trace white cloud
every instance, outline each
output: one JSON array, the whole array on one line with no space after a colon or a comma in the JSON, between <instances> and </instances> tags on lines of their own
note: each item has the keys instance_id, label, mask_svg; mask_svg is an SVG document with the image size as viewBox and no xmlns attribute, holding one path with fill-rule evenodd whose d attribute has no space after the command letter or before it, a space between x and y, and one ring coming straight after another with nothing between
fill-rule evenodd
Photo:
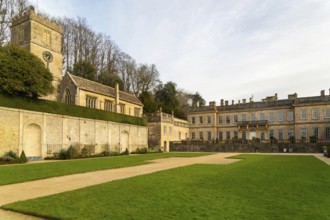
<instances>
[{"instance_id":1,"label":"white cloud","mask_svg":"<svg viewBox=\"0 0 330 220\"><path fill-rule=\"evenodd\" d=\"M304 96L318 95L320 89L329 89L330 69L330 1L294 0L279 0L275 1L253 0L222 1L216 0L169 0L165 1L141 0L84 1L72 0L44 0L39 2L40 8L53 15L79 16L86 17L88 22L95 31L108 33L122 50L129 54L141 63L153 63L157 65L162 81L175 81L179 87L192 92L198 91L208 101L224 98L229 100L247 98L253 94L256 100L278 93L281 98L285 98L287 94L296 92Z\"/></svg>"}]
</instances>

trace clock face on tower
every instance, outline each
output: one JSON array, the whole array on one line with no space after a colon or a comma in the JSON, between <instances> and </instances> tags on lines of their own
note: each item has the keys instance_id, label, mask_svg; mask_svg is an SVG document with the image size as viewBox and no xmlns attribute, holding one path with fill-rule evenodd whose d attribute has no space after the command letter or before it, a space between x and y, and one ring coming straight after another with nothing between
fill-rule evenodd
<instances>
[{"instance_id":1,"label":"clock face on tower","mask_svg":"<svg viewBox=\"0 0 330 220\"><path fill-rule=\"evenodd\" d=\"M43 58L47 63L51 63L53 60L53 55L48 51L44 51L43 54Z\"/></svg>"}]
</instances>

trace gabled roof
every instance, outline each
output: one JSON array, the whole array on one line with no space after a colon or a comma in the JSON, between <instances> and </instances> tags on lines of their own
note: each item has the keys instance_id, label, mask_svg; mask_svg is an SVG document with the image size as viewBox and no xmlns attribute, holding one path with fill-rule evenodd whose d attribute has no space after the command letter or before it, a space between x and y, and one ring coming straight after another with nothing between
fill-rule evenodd
<instances>
[{"instance_id":1,"label":"gabled roof","mask_svg":"<svg viewBox=\"0 0 330 220\"><path fill-rule=\"evenodd\" d=\"M116 98L116 93L115 88L110 87L90 80L79 77L69 73L67 73L68 75L76 86L81 89L87 91L96 93L110 97ZM140 101L135 95L120 91L119 94L119 99L123 101L129 102L138 105L143 106L143 105Z\"/></svg>"}]
</instances>

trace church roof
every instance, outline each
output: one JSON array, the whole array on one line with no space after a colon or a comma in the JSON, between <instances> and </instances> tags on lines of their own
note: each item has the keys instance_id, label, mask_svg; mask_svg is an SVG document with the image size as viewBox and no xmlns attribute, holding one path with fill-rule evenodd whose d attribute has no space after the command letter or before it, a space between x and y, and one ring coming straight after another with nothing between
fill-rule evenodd
<instances>
[{"instance_id":1,"label":"church roof","mask_svg":"<svg viewBox=\"0 0 330 220\"><path fill-rule=\"evenodd\" d=\"M115 88L110 87L93 81L83 78L67 73L70 77L75 85L81 89L92 92L115 98L116 97L116 93ZM134 104L142 106L143 105L140 101L135 95L120 91L119 92L119 99L123 101L129 102Z\"/></svg>"}]
</instances>

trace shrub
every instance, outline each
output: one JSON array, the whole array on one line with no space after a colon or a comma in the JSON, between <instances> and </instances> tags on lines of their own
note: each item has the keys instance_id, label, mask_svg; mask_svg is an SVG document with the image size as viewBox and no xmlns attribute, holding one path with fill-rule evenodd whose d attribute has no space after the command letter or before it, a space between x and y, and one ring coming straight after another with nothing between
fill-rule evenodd
<instances>
[{"instance_id":1,"label":"shrub","mask_svg":"<svg viewBox=\"0 0 330 220\"><path fill-rule=\"evenodd\" d=\"M85 145L84 149L83 147L81 151L81 156L82 158L86 158L86 157L90 156L89 151Z\"/></svg>"},{"instance_id":2,"label":"shrub","mask_svg":"<svg viewBox=\"0 0 330 220\"><path fill-rule=\"evenodd\" d=\"M148 149L146 148L138 148L132 153L137 154L147 154L148 153Z\"/></svg>"},{"instance_id":3,"label":"shrub","mask_svg":"<svg viewBox=\"0 0 330 220\"><path fill-rule=\"evenodd\" d=\"M110 156L117 156L122 155L117 151L112 151L111 153L110 151Z\"/></svg>"},{"instance_id":4,"label":"shrub","mask_svg":"<svg viewBox=\"0 0 330 220\"><path fill-rule=\"evenodd\" d=\"M122 155L129 155L129 151L127 147L126 149L123 153L122 151Z\"/></svg>"},{"instance_id":5,"label":"shrub","mask_svg":"<svg viewBox=\"0 0 330 220\"><path fill-rule=\"evenodd\" d=\"M8 164L15 164L20 162L17 160L18 159L10 156L3 155L5 156L0 157L0 165L5 164L3 165Z\"/></svg>"},{"instance_id":6,"label":"shrub","mask_svg":"<svg viewBox=\"0 0 330 220\"><path fill-rule=\"evenodd\" d=\"M9 151L5 153L4 156L13 157L11 158L18 159L17 154L17 153L13 151Z\"/></svg>"},{"instance_id":7,"label":"shrub","mask_svg":"<svg viewBox=\"0 0 330 220\"><path fill-rule=\"evenodd\" d=\"M79 158L80 156L79 151L76 149L78 148L71 145L68 149L67 152L67 159L72 159Z\"/></svg>"},{"instance_id":8,"label":"shrub","mask_svg":"<svg viewBox=\"0 0 330 220\"><path fill-rule=\"evenodd\" d=\"M11 162L12 161L16 161L16 159L12 157L8 156L2 156L1 158L0 156L0 161Z\"/></svg>"},{"instance_id":9,"label":"shrub","mask_svg":"<svg viewBox=\"0 0 330 220\"><path fill-rule=\"evenodd\" d=\"M27 163L28 161L28 160L25 154L24 149L21 153L19 160L20 163Z\"/></svg>"},{"instance_id":10,"label":"shrub","mask_svg":"<svg viewBox=\"0 0 330 220\"><path fill-rule=\"evenodd\" d=\"M61 149L58 154L58 158L63 160L68 159L67 152L67 150L63 149ZM54 156L56 157L55 154Z\"/></svg>"},{"instance_id":11,"label":"shrub","mask_svg":"<svg viewBox=\"0 0 330 220\"><path fill-rule=\"evenodd\" d=\"M106 157L111 155L111 152L109 151L105 151L107 150L103 151L98 155L102 157Z\"/></svg>"}]
</instances>

